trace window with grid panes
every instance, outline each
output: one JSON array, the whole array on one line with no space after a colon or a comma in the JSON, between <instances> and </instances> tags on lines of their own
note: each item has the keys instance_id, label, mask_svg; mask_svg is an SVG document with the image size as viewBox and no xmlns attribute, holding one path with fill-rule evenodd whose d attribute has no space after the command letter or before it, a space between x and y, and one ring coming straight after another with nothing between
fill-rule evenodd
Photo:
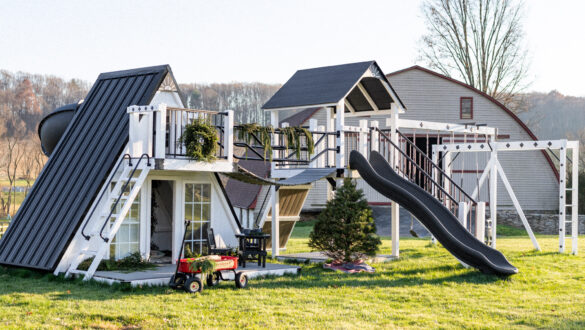
<instances>
[{"instance_id":1,"label":"window with grid panes","mask_svg":"<svg viewBox=\"0 0 585 330\"><path fill-rule=\"evenodd\" d=\"M207 254L207 242L206 238L209 225L210 227L211 208L211 184L187 183L185 186L185 200L184 209L185 219L188 223L185 234L185 244L194 254Z\"/></svg>"}]
</instances>

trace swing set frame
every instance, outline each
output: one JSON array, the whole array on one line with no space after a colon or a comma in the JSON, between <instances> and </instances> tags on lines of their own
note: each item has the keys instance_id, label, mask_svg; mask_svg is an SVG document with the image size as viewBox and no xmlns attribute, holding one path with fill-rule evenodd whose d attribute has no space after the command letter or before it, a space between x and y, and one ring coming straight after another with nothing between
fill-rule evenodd
<instances>
[{"instance_id":1,"label":"swing set frame","mask_svg":"<svg viewBox=\"0 0 585 330\"><path fill-rule=\"evenodd\" d=\"M507 191L536 250L541 250L538 243L507 177L498 159L498 152L516 151L558 150L559 172L559 253L564 253L566 248L566 230L567 224L571 224L572 254L578 254L578 199L579 145L578 141L571 141L564 139L556 140L523 141L505 142L495 142L493 136L489 142L475 143L446 143L433 145L433 160L438 161L438 153L444 153L443 160L447 165L445 171L451 174L451 156L453 152L459 153L466 152L490 152L490 158L472 194L472 198L477 198L480 189L489 176L490 219L486 220L491 223L491 246L496 248L497 212L497 185L499 176ZM571 156L569 160L571 167L571 178L567 180L567 149L571 150ZM567 203L567 191L571 192L571 201ZM571 220L566 220L569 213ZM572 183L567 187L567 181Z\"/></svg>"}]
</instances>

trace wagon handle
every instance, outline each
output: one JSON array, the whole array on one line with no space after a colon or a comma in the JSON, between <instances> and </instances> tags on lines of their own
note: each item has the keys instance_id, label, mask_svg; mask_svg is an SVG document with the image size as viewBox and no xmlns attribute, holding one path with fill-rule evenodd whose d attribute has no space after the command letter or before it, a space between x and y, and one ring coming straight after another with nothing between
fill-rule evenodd
<instances>
[{"instance_id":1,"label":"wagon handle","mask_svg":"<svg viewBox=\"0 0 585 330\"><path fill-rule=\"evenodd\" d=\"M179 269L181 256L183 252L185 240L186 232L189 221L187 220L185 220L184 225L183 237L176 264L175 277L177 274Z\"/></svg>"}]
</instances>

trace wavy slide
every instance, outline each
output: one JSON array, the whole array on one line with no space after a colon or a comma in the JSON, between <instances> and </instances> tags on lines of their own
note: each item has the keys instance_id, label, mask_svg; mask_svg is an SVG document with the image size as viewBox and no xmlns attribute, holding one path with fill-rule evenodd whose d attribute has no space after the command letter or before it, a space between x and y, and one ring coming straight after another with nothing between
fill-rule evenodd
<instances>
[{"instance_id":1,"label":"wavy slide","mask_svg":"<svg viewBox=\"0 0 585 330\"><path fill-rule=\"evenodd\" d=\"M370 163L362 154L353 150L350 155L350 167L357 170L365 181L376 190L385 196L399 204L415 216L451 254L464 263L477 269L484 273L502 276L508 276L518 273L517 268L510 264L502 253L486 245L474 237L444 205L417 185L402 178L394 171L382 155L372 150L370 157Z\"/></svg>"}]
</instances>

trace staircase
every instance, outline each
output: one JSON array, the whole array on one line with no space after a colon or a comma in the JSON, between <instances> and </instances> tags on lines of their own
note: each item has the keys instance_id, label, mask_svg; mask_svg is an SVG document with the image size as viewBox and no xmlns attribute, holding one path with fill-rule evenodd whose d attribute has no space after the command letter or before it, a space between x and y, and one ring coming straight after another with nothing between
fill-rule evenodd
<instances>
[{"instance_id":1,"label":"staircase","mask_svg":"<svg viewBox=\"0 0 585 330\"><path fill-rule=\"evenodd\" d=\"M410 181L418 185L443 203L455 216L458 216L459 205L463 202L468 204L468 217L472 214L471 210L477 205L476 201L468 194L445 172L409 139L398 130L399 139L398 144L392 142L389 136L383 131L375 127L370 134L377 132L378 138L371 136L369 140L376 139L379 153L383 155L390 164L395 164L395 170L404 177ZM468 228L473 221L466 221Z\"/></svg>"},{"instance_id":2,"label":"staircase","mask_svg":"<svg viewBox=\"0 0 585 330\"><path fill-rule=\"evenodd\" d=\"M111 177L100 196L82 228L81 233L85 239L83 246L77 252L64 276L69 277L73 275L83 275L85 280L91 279L108 250L109 246L127 215L143 184L151 168L150 157L144 153L140 158L134 159L127 155L122 158L115 168ZM96 211L99 212L99 221L86 233L88 225ZM78 270L79 266L83 261L93 257L93 261L87 270ZM102 203L104 195L108 196L106 202ZM117 174L121 168L121 173Z\"/></svg>"}]
</instances>

